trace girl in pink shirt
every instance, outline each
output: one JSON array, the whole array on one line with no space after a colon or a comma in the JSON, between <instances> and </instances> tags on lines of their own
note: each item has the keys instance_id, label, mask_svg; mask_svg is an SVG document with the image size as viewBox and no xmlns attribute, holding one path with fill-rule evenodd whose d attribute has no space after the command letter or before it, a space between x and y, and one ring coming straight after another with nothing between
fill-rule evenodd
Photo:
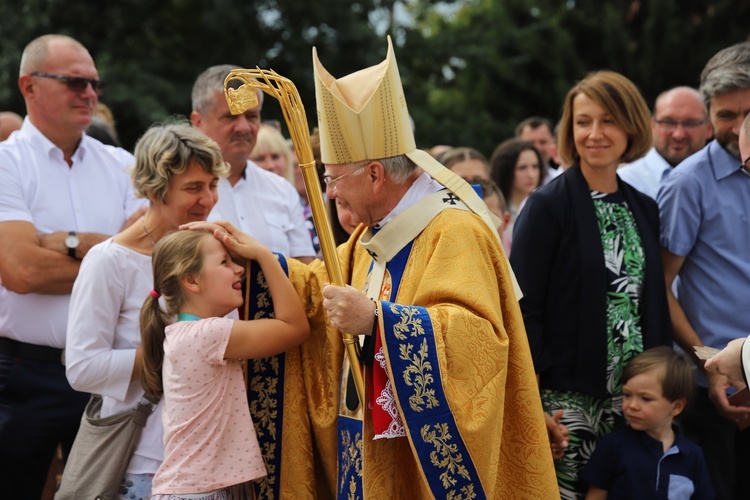
<instances>
[{"instance_id":1,"label":"girl in pink shirt","mask_svg":"<svg viewBox=\"0 0 750 500\"><path fill-rule=\"evenodd\" d=\"M160 240L154 248L153 259L154 289L144 303L140 317L143 355L142 382L148 394L164 397L163 418L165 446L165 457L153 480L153 499L159 500L251 498L248 482L266 475L249 410L242 370L242 359L267 357L281 353L303 342L309 334L309 327L301 302L274 255L252 238L225 222L217 222L213 235L206 231L179 231ZM244 302L241 289L244 267L233 262L230 253L236 257L257 261L264 273L274 305L275 318L243 321L224 318ZM160 296L167 307L164 311L159 302ZM176 322L169 324L168 318L176 318Z\"/></svg>"}]
</instances>

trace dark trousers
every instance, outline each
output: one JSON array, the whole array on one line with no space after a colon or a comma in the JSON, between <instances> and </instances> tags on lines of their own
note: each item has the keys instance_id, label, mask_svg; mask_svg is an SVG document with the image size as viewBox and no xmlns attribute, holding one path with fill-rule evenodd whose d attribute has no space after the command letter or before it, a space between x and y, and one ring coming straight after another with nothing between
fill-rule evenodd
<instances>
[{"instance_id":1,"label":"dark trousers","mask_svg":"<svg viewBox=\"0 0 750 500\"><path fill-rule=\"evenodd\" d=\"M0 353L0 486L4 498L40 500L49 468L58 444L62 444L66 457L79 427L81 416L90 395L72 390L66 378L64 366L60 362L39 361L16 358Z\"/></svg>"},{"instance_id":2,"label":"dark trousers","mask_svg":"<svg viewBox=\"0 0 750 500\"><path fill-rule=\"evenodd\" d=\"M747 475L750 470L750 428L740 432L734 423L719 415L713 403L709 398L707 389L698 386L695 399L679 418L682 424L686 437L702 447L711 479L717 494L717 498L723 500L745 500L750 499L750 483L747 479Z\"/></svg>"}]
</instances>

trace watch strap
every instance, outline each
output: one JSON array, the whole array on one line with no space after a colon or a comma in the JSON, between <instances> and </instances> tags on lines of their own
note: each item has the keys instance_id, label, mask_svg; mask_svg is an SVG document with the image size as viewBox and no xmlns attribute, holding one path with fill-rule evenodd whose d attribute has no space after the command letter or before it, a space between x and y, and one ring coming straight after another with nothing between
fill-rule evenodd
<instances>
[{"instance_id":1,"label":"watch strap","mask_svg":"<svg viewBox=\"0 0 750 500\"><path fill-rule=\"evenodd\" d=\"M67 248L68 252L68 256L74 259L77 259L76 255L76 251L77 247L72 247L68 246ZM76 237L76 232L74 231L69 231L68 234L71 237Z\"/></svg>"}]
</instances>

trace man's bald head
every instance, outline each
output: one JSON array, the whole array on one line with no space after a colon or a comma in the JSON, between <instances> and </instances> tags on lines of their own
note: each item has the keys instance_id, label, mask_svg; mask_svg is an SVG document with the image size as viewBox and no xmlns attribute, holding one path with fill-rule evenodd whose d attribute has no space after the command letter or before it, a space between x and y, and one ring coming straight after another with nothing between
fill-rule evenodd
<instances>
[{"instance_id":1,"label":"man's bald head","mask_svg":"<svg viewBox=\"0 0 750 500\"><path fill-rule=\"evenodd\" d=\"M52 34L48 34L39 37L31 41L25 48L22 54L20 68L19 76L42 70L42 68L48 57L50 43L56 43L63 44L84 52L88 52L86 48L78 41L66 35Z\"/></svg>"},{"instance_id":2,"label":"man's bald head","mask_svg":"<svg viewBox=\"0 0 750 500\"><path fill-rule=\"evenodd\" d=\"M686 158L704 147L711 136L712 131L704 101L698 91L689 87L675 87L660 94L656 100L651 124L653 137L653 143L656 150L670 165L674 167Z\"/></svg>"}]
</instances>

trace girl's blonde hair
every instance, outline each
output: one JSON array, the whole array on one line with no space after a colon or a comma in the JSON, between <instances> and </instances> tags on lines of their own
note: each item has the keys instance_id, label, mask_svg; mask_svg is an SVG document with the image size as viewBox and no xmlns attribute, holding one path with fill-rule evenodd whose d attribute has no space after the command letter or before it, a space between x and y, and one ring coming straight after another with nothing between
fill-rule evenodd
<instances>
[{"instance_id":1,"label":"girl's blonde hair","mask_svg":"<svg viewBox=\"0 0 750 500\"><path fill-rule=\"evenodd\" d=\"M261 125L258 132L256 143L249 158L253 158L268 153L275 153L280 154L283 159L286 166L285 173L283 177L293 184L294 184L293 164L290 146L280 132L274 127L267 125Z\"/></svg>"},{"instance_id":2,"label":"girl's blonde hair","mask_svg":"<svg viewBox=\"0 0 750 500\"><path fill-rule=\"evenodd\" d=\"M181 280L191 275L197 275L203 267L203 244L212 235L206 231L178 231L164 237L155 245L152 260L154 291L161 296L166 306L166 311L161 307L159 300L152 295L147 296L140 312L140 325L143 357L141 381L146 393L151 396L159 396L163 395L162 368L164 352L165 329L170 319L178 314L185 301Z\"/></svg>"}]
</instances>

